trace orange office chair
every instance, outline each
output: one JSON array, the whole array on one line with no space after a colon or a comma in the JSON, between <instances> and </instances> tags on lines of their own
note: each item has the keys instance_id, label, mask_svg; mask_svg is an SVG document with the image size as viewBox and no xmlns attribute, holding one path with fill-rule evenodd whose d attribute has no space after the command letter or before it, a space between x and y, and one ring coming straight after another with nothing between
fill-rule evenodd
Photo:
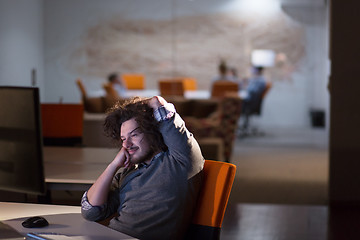
<instances>
[{"instance_id":1,"label":"orange office chair","mask_svg":"<svg viewBox=\"0 0 360 240\"><path fill-rule=\"evenodd\" d=\"M81 79L79 77L77 80L76 78L76 83L79 88L80 92L81 92L82 98L86 98L87 96L86 90L84 85Z\"/></svg>"},{"instance_id":2,"label":"orange office chair","mask_svg":"<svg viewBox=\"0 0 360 240\"><path fill-rule=\"evenodd\" d=\"M103 88L108 96L110 96L115 99L119 99L120 97L118 93L110 83L105 83L101 86L103 86Z\"/></svg>"},{"instance_id":3,"label":"orange office chair","mask_svg":"<svg viewBox=\"0 0 360 240\"><path fill-rule=\"evenodd\" d=\"M262 98L264 98L269 91L272 86L272 82L268 81L267 80L265 88L262 94Z\"/></svg>"},{"instance_id":4,"label":"orange office chair","mask_svg":"<svg viewBox=\"0 0 360 240\"><path fill-rule=\"evenodd\" d=\"M212 86L211 93L211 97L217 97L221 98L227 96L231 94L235 95L239 95L238 94L239 87L237 83L229 81L221 80L217 81L215 81Z\"/></svg>"},{"instance_id":5,"label":"orange office chair","mask_svg":"<svg viewBox=\"0 0 360 240\"><path fill-rule=\"evenodd\" d=\"M191 91L197 90L197 83L195 78L189 78L187 77L183 79L184 89L186 91L190 90Z\"/></svg>"},{"instance_id":6,"label":"orange office chair","mask_svg":"<svg viewBox=\"0 0 360 240\"><path fill-rule=\"evenodd\" d=\"M83 131L83 120L84 108L83 104L41 104L42 131L44 141L44 145L69 146L81 145L82 141Z\"/></svg>"},{"instance_id":7,"label":"orange office chair","mask_svg":"<svg viewBox=\"0 0 360 240\"><path fill-rule=\"evenodd\" d=\"M184 87L183 80L181 79L164 79L158 81L160 91L160 95L165 98L171 96L184 96Z\"/></svg>"},{"instance_id":8,"label":"orange office chair","mask_svg":"<svg viewBox=\"0 0 360 240\"><path fill-rule=\"evenodd\" d=\"M228 201L235 176L236 166L230 163L209 160L205 160L203 185L199 196L196 209L189 229L185 239L197 239L218 240L220 237L220 233L221 227Z\"/></svg>"},{"instance_id":9,"label":"orange office chair","mask_svg":"<svg viewBox=\"0 0 360 240\"><path fill-rule=\"evenodd\" d=\"M128 73L126 74L122 74L122 78L124 82L127 89L144 89L145 87L145 78L143 74L132 74Z\"/></svg>"},{"instance_id":10,"label":"orange office chair","mask_svg":"<svg viewBox=\"0 0 360 240\"><path fill-rule=\"evenodd\" d=\"M84 111L91 113L103 113L105 112L104 107L104 98L102 97L88 97L83 81L79 78L77 79L76 80L76 84L80 90L82 102L84 106Z\"/></svg>"}]
</instances>

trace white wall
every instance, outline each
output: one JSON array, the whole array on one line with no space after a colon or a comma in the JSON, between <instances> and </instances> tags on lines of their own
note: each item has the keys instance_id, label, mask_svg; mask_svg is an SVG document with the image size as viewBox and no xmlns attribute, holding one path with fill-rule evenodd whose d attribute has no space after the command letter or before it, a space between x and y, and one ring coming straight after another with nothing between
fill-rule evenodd
<instances>
[{"instance_id":1,"label":"white wall","mask_svg":"<svg viewBox=\"0 0 360 240\"><path fill-rule=\"evenodd\" d=\"M327 88L328 80L327 63L328 65L328 27L327 6L318 4L320 2L314 2L314 6L309 3L296 4L292 1L287 1L291 4L282 4L283 11L291 18L300 24L305 27L306 41L306 53L299 68L293 75L293 82L277 82L266 98L264 104L262 116L256 120L261 126L278 127L296 127L311 126L310 110L325 110L325 122L327 130L329 123L329 93Z\"/></svg>"},{"instance_id":2,"label":"white wall","mask_svg":"<svg viewBox=\"0 0 360 240\"><path fill-rule=\"evenodd\" d=\"M236 4L236 0L218 1L181 1L171 2L163 0L150 1L140 0L109 0L103 1L91 0L0 0L0 85L16 85L31 86L31 69L35 68L37 72L37 84L41 89L42 102L58 102L61 98L65 102L80 102L80 94L74 82L76 78L83 77L82 73L74 71L73 62L68 61L76 48L81 46L86 39L88 29L116 16L127 19L134 19L171 20L172 15L181 16L231 11ZM328 51L326 5L318 4L313 9L310 1L304 6L283 6L281 10L292 21L303 28L305 33L305 55L291 76L291 81L275 81L273 86L264 103L263 114L258 120L262 126L302 127L310 125L309 109L313 108L324 109L328 112L329 99L327 89L327 67ZM99 89L106 76L89 76L86 84L89 91L95 91ZM216 71L215 61L210 64L209 72L212 76ZM77 64L86 66L87 58L78 58ZM148 79L148 86L156 86L155 79ZM138 44L146 43L148 39L139 39ZM183 57L179 52L179 57Z\"/></svg>"},{"instance_id":3,"label":"white wall","mask_svg":"<svg viewBox=\"0 0 360 240\"><path fill-rule=\"evenodd\" d=\"M41 99L44 98L43 62L43 0L0 0L0 85L25 86L32 86L32 69L36 70L36 86L40 88Z\"/></svg>"}]
</instances>

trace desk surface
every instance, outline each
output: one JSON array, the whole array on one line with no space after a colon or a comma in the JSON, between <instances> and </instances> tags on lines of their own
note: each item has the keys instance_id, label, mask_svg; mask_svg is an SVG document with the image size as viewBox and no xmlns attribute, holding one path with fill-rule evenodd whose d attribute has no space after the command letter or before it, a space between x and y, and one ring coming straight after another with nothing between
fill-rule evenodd
<instances>
[{"instance_id":1,"label":"desk surface","mask_svg":"<svg viewBox=\"0 0 360 240\"><path fill-rule=\"evenodd\" d=\"M118 152L119 150L116 148L106 148L84 147L50 147L46 146L43 148L44 162L73 164L96 163L101 163L99 164L105 163L107 164L111 162Z\"/></svg>"},{"instance_id":2,"label":"desk surface","mask_svg":"<svg viewBox=\"0 0 360 240\"><path fill-rule=\"evenodd\" d=\"M353 208L349 209L331 209L326 206L290 205L258 204L229 204L224 220L221 232L221 239L226 240L247 240L251 239L262 240L274 239L285 240L302 240L307 239L312 240L341 239L359 239L360 231L358 227L359 211ZM53 232L70 236L77 236L87 234L86 239L127 239L126 235L112 230L96 223L87 221L82 218L80 214L80 207L51 205L12 203L4 203L0 202L0 219L22 233L32 232L39 233ZM26 218L35 215L43 215L50 223L49 227L38 229L26 229L21 226L21 222Z\"/></svg>"},{"instance_id":3,"label":"desk surface","mask_svg":"<svg viewBox=\"0 0 360 240\"><path fill-rule=\"evenodd\" d=\"M126 96L124 97L131 97L135 96L146 97L150 97L158 95L160 95L160 94L159 90L155 89L146 89L142 90L128 90L125 92ZM207 90L194 90L190 91L184 91L184 97L187 98L206 99L210 97L210 92Z\"/></svg>"},{"instance_id":4,"label":"desk surface","mask_svg":"<svg viewBox=\"0 0 360 240\"><path fill-rule=\"evenodd\" d=\"M88 148L66 147L44 147L43 149L45 173L45 179L47 183L62 183L85 184L92 184L100 175L114 158L119 150L111 148Z\"/></svg>"},{"instance_id":5,"label":"desk surface","mask_svg":"<svg viewBox=\"0 0 360 240\"><path fill-rule=\"evenodd\" d=\"M209 99L211 96L211 94L209 90L186 90L188 91L184 91L184 97L190 99ZM126 97L140 96L141 97L150 97L155 96L160 94L160 92L158 90L154 89L146 89L142 90L127 90L126 93ZM246 98L247 94L247 92L243 90L240 90L238 93L240 98Z\"/></svg>"},{"instance_id":6,"label":"desk surface","mask_svg":"<svg viewBox=\"0 0 360 240\"><path fill-rule=\"evenodd\" d=\"M81 213L80 207L72 206L51 205L33 204L29 204L5 202L0 202L0 221L12 219L16 218L20 218L41 215L57 214L72 213Z\"/></svg>"},{"instance_id":7,"label":"desk surface","mask_svg":"<svg viewBox=\"0 0 360 240\"><path fill-rule=\"evenodd\" d=\"M155 96L160 94L159 90L155 89L145 89L141 90L126 90L125 95L124 97L128 98L136 96L143 97L150 97ZM184 97L190 99L207 99L211 97L211 94L209 90L188 90L184 91ZM92 96L104 96L105 92L102 90L98 91L94 91L91 95ZM243 99L246 95L246 91L242 90L239 91L239 96Z\"/></svg>"},{"instance_id":8,"label":"desk surface","mask_svg":"<svg viewBox=\"0 0 360 240\"><path fill-rule=\"evenodd\" d=\"M81 239L94 240L101 240L105 239L109 240L124 239L134 239L134 238L106 227L95 222L88 221L82 218L80 211L80 207L52 205L16 203L10 203L0 202L0 220L16 229L21 233L25 235L30 232L39 233L45 233L60 234L73 237L71 239L76 238L75 236L81 237ZM44 217L49 221L49 226L42 228L36 228L30 229L22 227L21 223L28 217L34 216L38 216L40 215Z\"/></svg>"},{"instance_id":9,"label":"desk surface","mask_svg":"<svg viewBox=\"0 0 360 240\"><path fill-rule=\"evenodd\" d=\"M360 206L354 206L333 207L323 206L295 205L262 204L229 204L225 215L221 232L221 240L247 240L251 239L262 240L276 239L281 240L327 240L360 239L360 232L359 228L360 216ZM8 203L0 202L0 220L8 224L23 233L32 232L54 232L71 236L88 234L87 239L93 240L102 239L132 239L127 236L96 223L87 221L82 218L80 214L80 207L52 205L13 203ZM26 229L21 226L21 221L27 217L41 215L48 219L50 223L49 227L33 230ZM93 234L94 231L98 232Z\"/></svg>"}]
</instances>

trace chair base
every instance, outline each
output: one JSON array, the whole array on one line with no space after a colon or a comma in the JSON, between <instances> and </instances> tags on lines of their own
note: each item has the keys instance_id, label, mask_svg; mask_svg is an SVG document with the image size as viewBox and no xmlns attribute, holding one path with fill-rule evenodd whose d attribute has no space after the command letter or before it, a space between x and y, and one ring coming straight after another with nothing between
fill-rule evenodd
<instances>
[{"instance_id":1,"label":"chair base","mask_svg":"<svg viewBox=\"0 0 360 240\"><path fill-rule=\"evenodd\" d=\"M197 240L201 239L212 240L219 240L220 238L220 234L221 228L217 227L213 227L200 225L196 224L191 224L189 227L189 228L185 237L184 236L184 240Z\"/></svg>"},{"instance_id":2,"label":"chair base","mask_svg":"<svg viewBox=\"0 0 360 240\"><path fill-rule=\"evenodd\" d=\"M246 115L246 113L243 117L242 121L239 121L238 127L237 129L236 136L241 139L242 138L250 137L254 137L256 136L260 137L265 135L265 132L260 130L258 127L254 126L255 125L251 123L250 119L252 119L256 116L252 115Z\"/></svg>"},{"instance_id":3,"label":"chair base","mask_svg":"<svg viewBox=\"0 0 360 240\"><path fill-rule=\"evenodd\" d=\"M238 138L243 139L241 138L252 137L259 137L267 135L262 131L255 127L249 128L245 128L239 127L236 134Z\"/></svg>"}]
</instances>

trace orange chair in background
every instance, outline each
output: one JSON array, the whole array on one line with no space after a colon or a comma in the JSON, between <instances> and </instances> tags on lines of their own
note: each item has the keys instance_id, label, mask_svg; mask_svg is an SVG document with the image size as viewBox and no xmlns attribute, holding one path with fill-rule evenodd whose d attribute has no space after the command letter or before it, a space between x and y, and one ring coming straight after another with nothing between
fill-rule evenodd
<instances>
[{"instance_id":1,"label":"orange chair in background","mask_svg":"<svg viewBox=\"0 0 360 240\"><path fill-rule=\"evenodd\" d=\"M86 98L87 96L86 90L84 85L81 79L76 79L76 83L81 93L82 97L82 98Z\"/></svg>"},{"instance_id":2,"label":"orange chair in background","mask_svg":"<svg viewBox=\"0 0 360 240\"><path fill-rule=\"evenodd\" d=\"M104 97L89 97L87 94L84 83L83 82L79 77L77 80L76 78L76 84L80 90L82 102L84 106L84 111L91 113L103 113L105 112L104 107Z\"/></svg>"},{"instance_id":3,"label":"orange chair in background","mask_svg":"<svg viewBox=\"0 0 360 240\"><path fill-rule=\"evenodd\" d=\"M120 97L118 93L110 83L104 83L103 86L104 91L105 89L106 94L104 97L104 108L105 112L110 108L114 106L117 102L122 102L126 100L125 98Z\"/></svg>"},{"instance_id":4,"label":"orange chair in background","mask_svg":"<svg viewBox=\"0 0 360 240\"><path fill-rule=\"evenodd\" d=\"M186 91L192 91L197 90L197 83L195 78L185 78L183 79L184 89Z\"/></svg>"},{"instance_id":5,"label":"orange chair in background","mask_svg":"<svg viewBox=\"0 0 360 240\"><path fill-rule=\"evenodd\" d=\"M107 96L110 96L115 99L120 99L120 97L118 93L110 83L105 83L102 85L104 90L105 90Z\"/></svg>"},{"instance_id":6,"label":"orange chair in background","mask_svg":"<svg viewBox=\"0 0 360 240\"><path fill-rule=\"evenodd\" d=\"M80 145L82 141L83 131L83 124L84 108L83 104L41 104L42 130L44 142L44 145L72 146Z\"/></svg>"},{"instance_id":7,"label":"orange chair in background","mask_svg":"<svg viewBox=\"0 0 360 240\"><path fill-rule=\"evenodd\" d=\"M214 97L224 97L227 95L235 94L233 95L235 96L239 95L238 94L239 87L237 83L231 81L219 80L220 81L215 81L212 86L211 92L211 96Z\"/></svg>"},{"instance_id":8,"label":"orange chair in background","mask_svg":"<svg viewBox=\"0 0 360 240\"><path fill-rule=\"evenodd\" d=\"M159 80L158 84L159 84L160 95L165 98L170 96L179 96L183 97L184 95L184 87L183 80L181 79L161 79L163 80Z\"/></svg>"},{"instance_id":9,"label":"orange chair in background","mask_svg":"<svg viewBox=\"0 0 360 240\"><path fill-rule=\"evenodd\" d=\"M186 239L197 239L218 240L220 237L220 233L222 224L228 201L234 180L236 171L236 167L234 164L209 160L205 160L204 169L204 176L202 188L199 194L197 205L191 224L186 236Z\"/></svg>"},{"instance_id":10,"label":"orange chair in background","mask_svg":"<svg viewBox=\"0 0 360 240\"><path fill-rule=\"evenodd\" d=\"M128 90L129 89L144 89L145 87L145 77L143 74L139 74L133 73L135 74L129 73L125 73L127 74L122 74L122 78Z\"/></svg>"},{"instance_id":11,"label":"orange chair in background","mask_svg":"<svg viewBox=\"0 0 360 240\"><path fill-rule=\"evenodd\" d=\"M271 81L267 81L265 87L265 88L262 94L262 98L264 98L271 88L272 86L272 82Z\"/></svg>"}]
</instances>

